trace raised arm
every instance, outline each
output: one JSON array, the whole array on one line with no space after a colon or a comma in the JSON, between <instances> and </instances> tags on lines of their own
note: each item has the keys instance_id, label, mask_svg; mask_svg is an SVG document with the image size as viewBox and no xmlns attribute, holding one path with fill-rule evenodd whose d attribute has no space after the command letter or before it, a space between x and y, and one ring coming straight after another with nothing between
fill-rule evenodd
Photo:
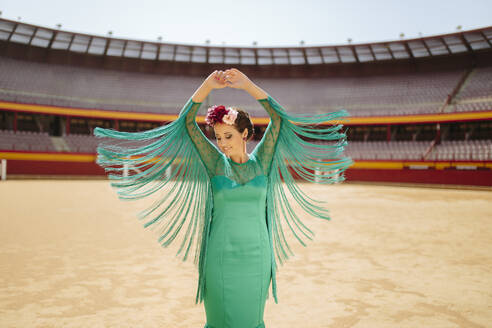
<instances>
[{"instance_id":1,"label":"raised arm","mask_svg":"<svg viewBox=\"0 0 492 328\"><path fill-rule=\"evenodd\" d=\"M226 85L223 78L219 77L218 71L214 71L202 84L196 91L189 101L191 108L187 111L185 119L186 121L186 128L190 137L197 149L210 177L215 176L215 169L217 161L220 157L220 152L217 148L203 133L197 124L195 119L198 111L203 101L213 89L226 87Z\"/></svg>"},{"instance_id":2,"label":"raised arm","mask_svg":"<svg viewBox=\"0 0 492 328\"><path fill-rule=\"evenodd\" d=\"M240 88L246 91L262 105L268 113L270 117L270 122L261 140L256 147L254 151L255 154L260 161L265 175L269 174L271 163L273 156L282 121L281 117L277 113L272 106L275 101L267 93L254 83L241 72L234 68L226 71L227 76L228 75L229 86L233 88Z\"/></svg>"},{"instance_id":3,"label":"raised arm","mask_svg":"<svg viewBox=\"0 0 492 328\"><path fill-rule=\"evenodd\" d=\"M275 147L279 133L282 122L281 118L273 109L271 103L271 97L269 96L265 99L259 99L260 104L263 106L270 116L270 122L267 127L263 136L256 148L256 153L262 165L265 175L268 175L270 171L271 163L275 151Z\"/></svg>"}]
</instances>

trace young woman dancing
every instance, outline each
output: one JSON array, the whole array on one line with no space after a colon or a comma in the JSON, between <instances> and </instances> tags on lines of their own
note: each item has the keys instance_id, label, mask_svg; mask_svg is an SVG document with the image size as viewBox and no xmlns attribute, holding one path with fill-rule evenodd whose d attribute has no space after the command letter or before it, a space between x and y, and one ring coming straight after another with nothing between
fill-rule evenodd
<instances>
[{"instance_id":1,"label":"young woman dancing","mask_svg":"<svg viewBox=\"0 0 492 328\"><path fill-rule=\"evenodd\" d=\"M292 174L308 181L325 184L341 182L345 179L344 172L352 163L351 158L341 156L347 143L345 133L340 132L343 124L334 124L349 114L345 109L318 115L288 114L277 101L255 84L239 70L232 68L210 74L181 110L178 119L169 124L148 131L131 133L99 128L95 129L95 136L109 138L98 146L98 163L108 171L121 199L136 199L145 197L167 187L159 199L139 216L146 221L143 227L154 226L159 230L158 241L166 248L180 235L182 239L177 255L182 254L184 262L194 252L194 263L198 265L198 281L196 303L203 301L207 320L204 328L256 328L265 327L263 319L265 305L271 282L273 298L277 304L276 271L278 263L282 264L292 253L284 233L286 227L303 246L305 238L312 239L313 233L302 221L287 199L285 188L306 214L323 219L330 220L327 208L323 207L324 202L310 197L299 188ZM205 120L214 129L218 148L204 135L194 120L202 102L212 90L226 87L241 89L253 96L266 110L270 117L270 122L261 140L249 155L245 144L253 137L253 124L247 112L238 108L221 106L209 107ZM318 125L327 121L335 121L329 126ZM119 139L123 144L114 144Z\"/></svg>"}]
</instances>

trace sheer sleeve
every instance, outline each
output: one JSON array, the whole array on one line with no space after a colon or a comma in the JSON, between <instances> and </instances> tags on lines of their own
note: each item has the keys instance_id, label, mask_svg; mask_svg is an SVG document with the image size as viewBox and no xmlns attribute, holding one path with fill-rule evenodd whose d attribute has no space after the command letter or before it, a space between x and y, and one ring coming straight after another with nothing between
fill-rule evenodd
<instances>
[{"instance_id":1,"label":"sheer sleeve","mask_svg":"<svg viewBox=\"0 0 492 328\"><path fill-rule=\"evenodd\" d=\"M197 112L200 107L202 103L191 100L192 106L186 115L186 128L190 137L192 141L195 145L203 162L206 167L209 177L213 177L215 174L215 170L216 164L220 156L220 152L217 148L203 133L197 124L195 119Z\"/></svg>"},{"instance_id":2,"label":"sheer sleeve","mask_svg":"<svg viewBox=\"0 0 492 328\"><path fill-rule=\"evenodd\" d=\"M256 155L260 162L265 175L268 176L270 169L275 147L279 133L282 121L280 115L276 113L272 106L273 98L269 97L262 99L258 99L258 100L268 113L270 117L270 122L266 129L264 134L261 140L255 149Z\"/></svg>"}]
</instances>

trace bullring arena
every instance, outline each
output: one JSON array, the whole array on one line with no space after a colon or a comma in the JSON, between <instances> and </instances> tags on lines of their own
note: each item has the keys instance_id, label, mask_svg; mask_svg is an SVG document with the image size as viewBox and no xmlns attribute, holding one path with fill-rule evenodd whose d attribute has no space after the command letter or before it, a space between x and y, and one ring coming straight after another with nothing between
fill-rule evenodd
<instances>
[{"instance_id":1,"label":"bullring arena","mask_svg":"<svg viewBox=\"0 0 492 328\"><path fill-rule=\"evenodd\" d=\"M316 232L315 238L306 248L296 242L291 243L295 256L279 269L278 280L279 305L267 299L265 322L272 327L488 327L492 319L492 283L490 242L492 235L490 216L492 195L489 191L390 186L375 186L348 183L325 187L314 185L301 185L307 191L322 196L330 205L332 221L323 221L305 218L305 222ZM121 202L106 181L14 180L0 183L0 198L2 202L1 230L2 282L0 327L200 327L205 319L203 308L194 304L197 274L191 262L182 262L174 256L176 249L162 248L156 241L152 231L144 230L134 215L141 207L138 202Z\"/></svg>"},{"instance_id":2,"label":"bullring arena","mask_svg":"<svg viewBox=\"0 0 492 328\"><path fill-rule=\"evenodd\" d=\"M226 49L222 47L177 45L90 35L32 25L0 18L0 155L7 180L0 180L0 327L203 327L205 320L204 306L195 304L197 270L190 261L182 262L175 256L178 242L165 249L160 246L153 231L144 229L136 216L147 201L125 202L119 200L95 160L98 140L92 134L96 126L130 132L146 130L176 120L180 110L208 71L230 67L229 62L248 73L290 111L320 113L343 107L353 114L347 126L348 145L344 153L355 161L342 184L324 185L301 182L302 190L326 202L332 216L330 221L301 217L317 236L304 247L289 236L295 255L278 270L278 305L269 297L264 315L267 328L293 327L322 328L491 327L492 317L492 85L492 27L424 38L359 45L274 49ZM260 138L269 121L260 106L243 94L218 92L207 103L237 104L251 111ZM203 107L197 121L206 136L214 139L203 123ZM289 198L295 210L298 203Z\"/></svg>"}]
</instances>

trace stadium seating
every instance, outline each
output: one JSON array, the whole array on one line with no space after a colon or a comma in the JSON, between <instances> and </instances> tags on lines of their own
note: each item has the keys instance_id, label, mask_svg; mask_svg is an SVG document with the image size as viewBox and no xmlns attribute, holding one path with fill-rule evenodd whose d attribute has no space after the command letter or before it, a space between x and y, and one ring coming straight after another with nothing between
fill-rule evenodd
<instances>
[{"instance_id":1,"label":"stadium seating","mask_svg":"<svg viewBox=\"0 0 492 328\"><path fill-rule=\"evenodd\" d=\"M366 142L358 141L349 141L347 146L345 148L344 154L355 159L366 160L387 159L400 160L404 159L421 160L426 150L430 145L430 141L393 141L389 142L383 141Z\"/></svg>"},{"instance_id":2,"label":"stadium seating","mask_svg":"<svg viewBox=\"0 0 492 328\"><path fill-rule=\"evenodd\" d=\"M342 154L357 160L423 160L425 153L431 144L431 141L374 141L370 142L354 141L349 141ZM434 146L431 151L424 160L492 160L492 139L487 140L451 141L443 141L439 144ZM42 151L57 152L50 138L47 133L31 132L24 132L20 131L16 133L8 130L0 130L0 150ZM78 153L95 153L98 144L102 140L90 135L83 135L72 134L63 136L64 140L69 147L71 152ZM247 143L247 150L250 154L258 143L257 139ZM216 146L217 144L215 140L211 140ZM131 145L127 141L125 145Z\"/></svg>"},{"instance_id":3,"label":"stadium seating","mask_svg":"<svg viewBox=\"0 0 492 328\"><path fill-rule=\"evenodd\" d=\"M16 132L9 130L0 130L0 150L11 150L34 151L56 151L56 150L47 132L42 133L38 132L20 131Z\"/></svg>"},{"instance_id":4,"label":"stadium seating","mask_svg":"<svg viewBox=\"0 0 492 328\"><path fill-rule=\"evenodd\" d=\"M97 145L99 141L96 137L88 135L71 134L63 136L66 143L69 147L72 152L85 153L95 153L96 151Z\"/></svg>"},{"instance_id":5,"label":"stadium seating","mask_svg":"<svg viewBox=\"0 0 492 328\"><path fill-rule=\"evenodd\" d=\"M492 140L471 140L467 141L442 141L442 143L434 146L429 154L424 158L425 153L431 144L429 141L392 141L388 142L384 141L366 142L349 141L348 145L345 148L344 155L360 160L376 160L380 159L403 160L465 160L492 160Z\"/></svg>"},{"instance_id":6,"label":"stadium seating","mask_svg":"<svg viewBox=\"0 0 492 328\"><path fill-rule=\"evenodd\" d=\"M431 152L426 158L430 160L488 160L488 161L492 160L492 140L474 140L466 141L458 140L456 141L442 141L441 144L435 146Z\"/></svg>"},{"instance_id":7,"label":"stadium seating","mask_svg":"<svg viewBox=\"0 0 492 328\"><path fill-rule=\"evenodd\" d=\"M202 82L204 77L167 76L127 72L24 61L0 56L0 70L2 74L0 81L0 100L83 108L93 108L122 111L145 112L177 114L184 104ZM405 74L381 76L359 77L272 79L255 79L256 83L274 97L290 112L300 112L321 113L343 108L348 110L351 116L400 115L438 112L458 84L465 71L461 70L446 72ZM447 111L479 110L492 109L492 100L485 98L492 93L492 69L477 68L469 76L457 96L456 102L449 105ZM263 117L267 116L264 110L247 93L233 89L220 89L213 92L210 97L211 104L224 104L242 107L253 115Z\"/></svg>"},{"instance_id":8,"label":"stadium seating","mask_svg":"<svg viewBox=\"0 0 492 328\"><path fill-rule=\"evenodd\" d=\"M492 110L492 99L490 96L492 93L492 67L487 67L485 68L478 68L473 71L459 92L450 106L455 111L471 111Z\"/></svg>"},{"instance_id":9,"label":"stadium seating","mask_svg":"<svg viewBox=\"0 0 492 328\"><path fill-rule=\"evenodd\" d=\"M195 77L165 76L31 62L4 57L0 57L0 100L29 103L84 108L94 108L110 110L177 114L204 79ZM322 113L344 108L353 116L401 115L423 113L438 113L463 76L464 71L456 71L361 77L274 79L255 79L255 82L281 103L290 112ZM412 160L429 160L492 160L492 140L488 140L446 141L434 146L427 155L431 141L350 141L343 154L358 160L372 159L397 160L407 159ZM444 112L492 110L492 67L486 68L475 68L469 75L449 105L445 108ZM57 151L50 136L46 133L0 130L0 150ZM243 108L256 117L266 117L266 111L245 92L233 89L219 89L210 94L210 104L222 104L233 105ZM90 135L69 134L62 138L72 153L95 153L99 140ZM248 143L247 149L250 153L257 144L257 140ZM204 105L198 114L203 115L205 111Z\"/></svg>"}]
</instances>

